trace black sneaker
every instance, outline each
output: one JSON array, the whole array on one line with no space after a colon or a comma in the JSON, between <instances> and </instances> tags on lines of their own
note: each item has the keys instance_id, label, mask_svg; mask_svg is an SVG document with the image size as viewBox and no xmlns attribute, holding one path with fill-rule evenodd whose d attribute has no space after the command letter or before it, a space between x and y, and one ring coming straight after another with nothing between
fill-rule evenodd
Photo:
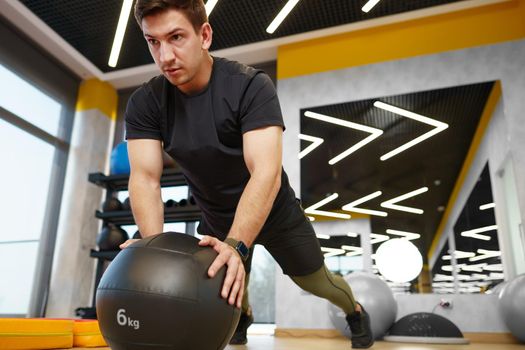
<instances>
[{"instance_id":1,"label":"black sneaker","mask_svg":"<svg viewBox=\"0 0 525 350\"><path fill-rule=\"evenodd\" d=\"M230 340L229 344L238 345L243 345L247 343L247 330L254 320L252 312L248 313L241 313L240 319L234 334Z\"/></svg>"},{"instance_id":2,"label":"black sneaker","mask_svg":"<svg viewBox=\"0 0 525 350\"><path fill-rule=\"evenodd\" d=\"M360 303L361 308L361 312L355 312L346 316L346 319L350 328L352 334L351 339L352 344L352 348L369 348L374 344L374 340L373 335L371 330L370 319L369 315L361 305Z\"/></svg>"}]
</instances>

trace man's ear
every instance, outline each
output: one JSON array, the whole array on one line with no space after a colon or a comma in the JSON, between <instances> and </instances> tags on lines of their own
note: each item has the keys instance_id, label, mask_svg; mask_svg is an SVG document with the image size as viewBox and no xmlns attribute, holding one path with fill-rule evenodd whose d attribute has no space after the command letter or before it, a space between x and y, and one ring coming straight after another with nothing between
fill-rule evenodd
<instances>
[{"instance_id":1,"label":"man's ear","mask_svg":"<svg viewBox=\"0 0 525 350\"><path fill-rule=\"evenodd\" d=\"M210 48L212 42L212 38L213 32L211 27L209 23L207 22L201 26L200 33L202 39L202 43L201 48L207 50Z\"/></svg>"}]
</instances>

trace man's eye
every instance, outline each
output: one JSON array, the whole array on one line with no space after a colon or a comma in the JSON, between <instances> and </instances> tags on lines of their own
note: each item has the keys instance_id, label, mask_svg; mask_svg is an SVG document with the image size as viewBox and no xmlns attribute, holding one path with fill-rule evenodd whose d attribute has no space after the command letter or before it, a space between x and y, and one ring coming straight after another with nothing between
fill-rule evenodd
<instances>
[{"instance_id":1,"label":"man's eye","mask_svg":"<svg viewBox=\"0 0 525 350\"><path fill-rule=\"evenodd\" d=\"M177 41L181 39L182 38L181 35L175 34L177 35L174 35L172 36L172 40Z\"/></svg>"},{"instance_id":2,"label":"man's eye","mask_svg":"<svg viewBox=\"0 0 525 350\"><path fill-rule=\"evenodd\" d=\"M158 42L157 40L153 39L148 39L148 43L152 45L156 45Z\"/></svg>"}]
</instances>

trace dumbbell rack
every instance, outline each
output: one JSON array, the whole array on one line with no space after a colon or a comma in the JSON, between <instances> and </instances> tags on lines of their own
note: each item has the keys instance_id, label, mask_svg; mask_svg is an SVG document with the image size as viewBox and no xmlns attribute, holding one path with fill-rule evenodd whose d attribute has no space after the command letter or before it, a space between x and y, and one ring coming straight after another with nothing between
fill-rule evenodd
<instances>
[{"instance_id":1,"label":"dumbbell rack","mask_svg":"<svg viewBox=\"0 0 525 350\"><path fill-rule=\"evenodd\" d=\"M128 190L129 174L109 175L105 175L102 173L98 172L89 174L88 181L100 187L106 189L106 200L114 196L116 192ZM181 222L195 222L201 220L201 212L197 206L188 203L188 205L165 208L164 215L164 219L165 223ZM118 225L133 225L135 222L131 210L108 211L106 212L98 210L97 209L94 216L100 219L106 224L112 223ZM120 251L100 251L93 249L90 252L90 257L98 259L97 264L95 278L95 291L97 287L104 271L104 262L113 260ZM165 169L161 177L160 182L161 187L188 186L182 173L179 169ZM95 306L95 292L93 298L93 309Z\"/></svg>"},{"instance_id":2,"label":"dumbbell rack","mask_svg":"<svg viewBox=\"0 0 525 350\"><path fill-rule=\"evenodd\" d=\"M127 190L129 177L128 175L111 175L107 176L100 173L93 173L89 175L89 181L106 189L107 193L106 197L109 198L117 191ZM179 222L200 221L201 213L197 206L189 204L187 206L181 207L166 208L164 214L164 219L166 223ZM130 210L122 210L118 211L104 212L97 210L95 214L96 217L103 220L107 223L112 223L118 225L130 225L134 224L134 219ZM176 186L187 185L185 179L180 171L166 170L161 177L161 187L172 187Z\"/></svg>"}]
</instances>

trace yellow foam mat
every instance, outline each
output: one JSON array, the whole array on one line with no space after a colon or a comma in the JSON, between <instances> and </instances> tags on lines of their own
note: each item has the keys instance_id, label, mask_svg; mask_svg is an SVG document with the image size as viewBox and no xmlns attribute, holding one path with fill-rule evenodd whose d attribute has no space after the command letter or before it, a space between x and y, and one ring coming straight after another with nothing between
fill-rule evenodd
<instances>
[{"instance_id":1,"label":"yellow foam mat","mask_svg":"<svg viewBox=\"0 0 525 350\"><path fill-rule=\"evenodd\" d=\"M75 320L73 330L73 345L76 347L106 347L107 345L103 337L99 328L98 320Z\"/></svg>"},{"instance_id":2,"label":"yellow foam mat","mask_svg":"<svg viewBox=\"0 0 525 350\"><path fill-rule=\"evenodd\" d=\"M71 348L73 345L73 331L74 321L63 319L24 319L2 318L0 321L0 349L20 350L23 349L44 349Z\"/></svg>"}]
</instances>

